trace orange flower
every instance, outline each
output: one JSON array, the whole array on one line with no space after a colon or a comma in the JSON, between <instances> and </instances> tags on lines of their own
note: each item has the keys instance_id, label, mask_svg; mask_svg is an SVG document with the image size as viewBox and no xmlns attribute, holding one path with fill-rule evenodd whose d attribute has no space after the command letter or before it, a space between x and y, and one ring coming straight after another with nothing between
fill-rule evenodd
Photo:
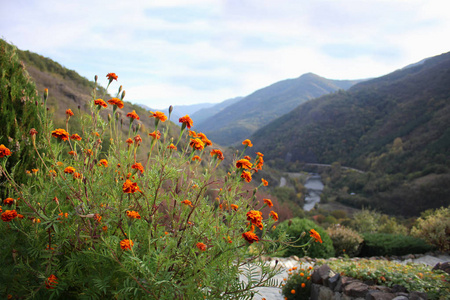
<instances>
[{"instance_id":1,"label":"orange flower","mask_svg":"<svg viewBox=\"0 0 450 300\"><path fill-rule=\"evenodd\" d=\"M131 219L141 219L141 217L139 213L135 211L126 211L127 217L129 217Z\"/></svg>"},{"instance_id":2,"label":"orange flower","mask_svg":"<svg viewBox=\"0 0 450 300\"><path fill-rule=\"evenodd\" d=\"M73 178L76 179L81 179L82 178L82 174L81 174L78 172L74 172L73 174Z\"/></svg>"},{"instance_id":3,"label":"orange flower","mask_svg":"<svg viewBox=\"0 0 450 300\"><path fill-rule=\"evenodd\" d=\"M6 210L6 211L2 213L1 218L4 222L9 222L18 216L16 210Z\"/></svg>"},{"instance_id":4,"label":"orange flower","mask_svg":"<svg viewBox=\"0 0 450 300\"><path fill-rule=\"evenodd\" d=\"M118 76L114 73L108 73L106 76L111 83L113 80L116 80L117 82Z\"/></svg>"},{"instance_id":5,"label":"orange flower","mask_svg":"<svg viewBox=\"0 0 450 300\"><path fill-rule=\"evenodd\" d=\"M106 167L108 167L108 161L106 159L102 159L100 160L98 165L101 166L102 165Z\"/></svg>"},{"instance_id":6,"label":"orange flower","mask_svg":"<svg viewBox=\"0 0 450 300\"><path fill-rule=\"evenodd\" d=\"M167 116L162 112L158 111L154 112L150 112L153 114L148 117L153 117L157 119L162 122L165 122L167 120Z\"/></svg>"},{"instance_id":7,"label":"orange flower","mask_svg":"<svg viewBox=\"0 0 450 300\"><path fill-rule=\"evenodd\" d=\"M46 279L45 284L47 289L54 289L55 287L58 283L57 278L56 276L52 274L53 275L51 275Z\"/></svg>"},{"instance_id":8,"label":"orange flower","mask_svg":"<svg viewBox=\"0 0 450 300\"><path fill-rule=\"evenodd\" d=\"M123 102L119 99L117 98L113 98L109 100L108 99L108 103L112 105L116 105L118 108L122 109L124 106Z\"/></svg>"},{"instance_id":9,"label":"orange flower","mask_svg":"<svg viewBox=\"0 0 450 300\"><path fill-rule=\"evenodd\" d=\"M254 242L258 242L259 240L258 236L251 231L249 231L242 234L242 235L245 240L251 244Z\"/></svg>"},{"instance_id":10,"label":"orange flower","mask_svg":"<svg viewBox=\"0 0 450 300\"><path fill-rule=\"evenodd\" d=\"M322 243L322 241L321 237L319 233L313 229L311 229L310 232L310 236L315 239L316 242L318 242Z\"/></svg>"},{"instance_id":11,"label":"orange flower","mask_svg":"<svg viewBox=\"0 0 450 300\"><path fill-rule=\"evenodd\" d=\"M175 150L176 152L177 148L175 145L174 146L172 142L167 148L173 150Z\"/></svg>"},{"instance_id":12,"label":"orange flower","mask_svg":"<svg viewBox=\"0 0 450 300\"><path fill-rule=\"evenodd\" d=\"M140 191L139 188L135 182L134 183L128 179L124 182L123 187L123 192L126 193L135 193L136 191Z\"/></svg>"},{"instance_id":13,"label":"orange flower","mask_svg":"<svg viewBox=\"0 0 450 300\"><path fill-rule=\"evenodd\" d=\"M29 133L31 136L34 136L38 134L37 130L34 128L32 128Z\"/></svg>"},{"instance_id":14,"label":"orange flower","mask_svg":"<svg viewBox=\"0 0 450 300\"><path fill-rule=\"evenodd\" d=\"M235 211L239 210L238 209L238 205L232 204L231 205L231 209Z\"/></svg>"},{"instance_id":15,"label":"orange flower","mask_svg":"<svg viewBox=\"0 0 450 300\"><path fill-rule=\"evenodd\" d=\"M258 155L256 168L259 170L261 170L264 163L263 157L259 156Z\"/></svg>"},{"instance_id":16,"label":"orange flower","mask_svg":"<svg viewBox=\"0 0 450 300\"><path fill-rule=\"evenodd\" d=\"M221 150L217 149L213 149L212 151L211 149L210 155L213 156L214 156L218 159L223 161L224 160L224 156Z\"/></svg>"},{"instance_id":17,"label":"orange flower","mask_svg":"<svg viewBox=\"0 0 450 300\"><path fill-rule=\"evenodd\" d=\"M0 158L3 158L5 156L10 156L11 154L11 153L10 149L9 149L2 144L0 146Z\"/></svg>"},{"instance_id":18,"label":"orange flower","mask_svg":"<svg viewBox=\"0 0 450 300\"><path fill-rule=\"evenodd\" d=\"M51 176L56 177L57 174L55 170L49 170L50 177Z\"/></svg>"},{"instance_id":19,"label":"orange flower","mask_svg":"<svg viewBox=\"0 0 450 300\"><path fill-rule=\"evenodd\" d=\"M268 205L269 207L273 207L273 204L271 200L269 199L263 199L264 203Z\"/></svg>"},{"instance_id":20,"label":"orange flower","mask_svg":"<svg viewBox=\"0 0 450 300\"><path fill-rule=\"evenodd\" d=\"M129 117L134 120L135 119L139 120L140 119L136 112L135 111L134 109L133 111L128 113L126 116Z\"/></svg>"},{"instance_id":21,"label":"orange flower","mask_svg":"<svg viewBox=\"0 0 450 300\"><path fill-rule=\"evenodd\" d=\"M202 251L206 251L207 248L205 244L201 242L198 242L196 245L197 248Z\"/></svg>"},{"instance_id":22,"label":"orange flower","mask_svg":"<svg viewBox=\"0 0 450 300\"><path fill-rule=\"evenodd\" d=\"M106 232L108 228L105 224L102 228L103 231Z\"/></svg>"},{"instance_id":23,"label":"orange flower","mask_svg":"<svg viewBox=\"0 0 450 300\"><path fill-rule=\"evenodd\" d=\"M101 222L102 218L102 216L97 213L95 214L94 215L94 220L98 222L99 224Z\"/></svg>"},{"instance_id":24,"label":"orange flower","mask_svg":"<svg viewBox=\"0 0 450 300\"><path fill-rule=\"evenodd\" d=\"M236 162L236 167L238 168L251 169L252 165L253 165L249 160L245 159L241 159Z\"/></svg>"},{"instance_id":25,"label":"orange flower","mask_svg":"<svg viewBox=\"0 0 450 300\"><path fill-rule=\"evenodd\" d=\"M6 205L12 205L14 203L14 199L12 198L8 198L4 199L3 203Z\"/></svg>"},{"instance_id":26,"label":"orange flower","mask_svg":"<svg viewBox=\"0 0 450 300\"><path fill-rule=\"evenodd\" d=\"M186 205L189 206L193 207L192 204L193 203L189 200L183 200L181 203Z\"/></svg>"},{"instance_id":27,"label":"orange flower","mask_svg":"<svg viewBox=\"0 0 450 300\"><path fill-rule=\"evenodd\" d=\"M75 151L69 151L69 153L67 154L74 156L76 156L77 155Z\"/></svg>"},{"instance_id":28,"label":"orange flower","mask_svg":"<svg viewBox=\"0 0 450 300\"><path fill-rule=\"evenodd\" d=\"M295 294L296 292L293 288L291 291L291 294Z\"/></svg>"},{"instance_id":29,"label":"orange flower","mask_svg":"<svg viewBox=\"0 0 450 300\"><path fill-rule=\"evenodd\" d=\"M4 212L2 211L2 207L0 205L0 213Z\"/></svg>"},{"instance_id":30,"label":"orange flower","mask_svg":"<svg viewBox=\"0 0 450 300\"><path fill-rule=\"evenodd\" d=\"M251 160L251 157L246 155L245 157L244 155L244 159Z\"/></svg>"},{"instance_id":31,"label":"orange flower","mask_svg":"<svg viewBox=\"0 0 450 300\"><path fill-rule=\"evenodd\" d=\"M183 130L186 126L189 130L193 125L193 122L191 118L190 119L189 115L185 115L184 117L179 118L179 122L183 124L182 127Z\"/></svg>"},{"instance_id":32,"label":"orange flower","mask_svg":"<svg viewBox=\"0 0 450 300\"><path fill-rule=\"evenodd\" d=\"M198 137L197 133L194 131L188 130L189 134L189 136L192 136L193 138Z\"/></svg>"},{"instance_id":33,"label":"orange flower","mask_svg":"<svg viewBox=\"0 0 450 300\"><path fill-rule=\"evenodd\" d=\"M69 166L65 168L64 173L68 174L72 174L74 173L76 169L70 166Z\"/></svg>"},{"instance_id":34,"label":"orange flower","mask_svg":"<svg viewBox=\"0 0 450 300\"><path fill-rule=\"evenodd\" d=\"M134 169L135 169L141 172L142 173L144 173L144 168L141 163L137 163L133 164L131 168Z\"/></svg>"},{"instance_id":35,"label":"orange flower","mask_svg":"<svg viewBox=\"0 0 450 300\"><path fill-rule=\"evenodd\" d=\"M67 141L69 138L69 133L67 132L63 129L57 129L51 132L53 137L62 139L63 141Z\"/></svg>"},{"instance_id":36,"label":"orange flower","mask_svg":"<svg viewBox=\"0 0 450 300\"><path fill-rule=\"evenodd\" d=\"M273 218L274 221L278 221L278 214L276 212L272 211L268 214Z\"/></svg>"},{"instance_id":37,"label":"orange flower","mask_svg":"<svg viewBox=\"0 0 450 300\"><path fill-rule=\"evenodd\" d=\"M264 155L263 154L259 152L255 152L257 156L263 157Z\"/></svg>"},{"instance_id":38,"label":"orange flower","mask_svg":"<svg viewBox=\"0 0 450 300\"><path fill-rule=\"evenodd\" d=\"M102 99L96 99L95 101L94 99L94 104L100 106L104 107L105 109L107 106L106 102Z\"/></svg>"},{"instance_id":39,"label":"orange flower","mask_svg":"<svg viewBox=\"0 0 450 300\"><path fill-rule=\"evenodd\" d=\"M74 114L71 109L67 109L66 112L65 112L68 117L75 115Z\"/></svg>"},{"instance_id":40,"label":"orange flower","mask_svg":"<svg viewBox=\"0 0 450 300\"><path fill-rule=\"evenodd\" d=\"M120 242L120 246L122 250L131 250L132 246L133 248L134 243L133 241L128 239L125 239Z\"/></svg>"},{"instance_id":41,"label":"orange flower","mask_svg":"<svg viewBox=\"0 0 450 300\"><path fill-rule=\"evenodd\" d=\"M194 139L190 139L190 146L195 150L199 150L199 151L204 149L204 145L203 141L199 140L201 139L196 138Z\"/></svg>"},{"instance_id":42,"label":"orange flower","mask_svg":"<svg viewBox=\"0 0 450 300\"><path fill-rule=\"evenodd\" d=\"M253 147L253 145L249 139L247 139L243 141L242 144L248 146L249 147Z\"/></svg>"},{"instance_id":43,"label":"orange flower","mask_svg":"<svg viewBox=\"0 0 450 300\"><path fill-rule=\"evenodd\" d=\"M204 142L206 146L208 146L212 145L212 142L208 139L204 133L198 133L197 136L198 137Z\"/></svg>"},{"instance_id":44,"label":"orange flower","mask_svg":"<svg viewBox=\"0 0 450 300\"><path fill-rule=\"evenodd\" d=\"M72 140L76 140L79 141L83 139L77 134L72 134L72 136L70 137Z\"/></svg>"},{"instance_id":45,"label":"orange flower","mask_svg":"<svg viewBox=\"0 0 450 300\"><path fill-rule=\"evenodd\" d=\"M134 138L134 142L137 144L135 145L139 145L142 141L142 137L141 139L140 135L136 135Z\"/></svg>"},{"instance_id":46,"label":"orange flower","mask_svg":"<svg viewBox=\"0 0 450 300\"><path fill-rule=\"evenodd\" d=\"M87 156L91 156L92 154L93 153L91 149L87 149L83 152L85 152Z\"/></svg>"},{"instance_id":47,"label":"orange flower","mask_svg":"<svg viewBox=\"0 0 450 300\"><path fill-rule=\"evenodd\" d=\"M304 283L302 283L301 286L303 288L305 288L306 284Z\"/></svg>"},{"instance_id":48,"label":"orange flower","mask_svg":"<svg viewBox=\"0 0 450 300\"><path fill-rule=\"evenodd\" d=\"M247 183L251 182L252 178L252 176L250 172L248 171L243 171L241 175L241 178L244 178L246 182L249 182Z\"/></svg>"},{"instance_id":49,"label":"orange flower","mask_svg":"<svg viewBox=\"0 0 450 300\"><path fill-rule=\"evenodd\" d=\"M304 273L302 273L298 274L302 277L304 276Z\"/></svg>"},{"instance_id":50,"label":"orange flower","mask_svg":"<svg viewBox=\"0 0 450 300\"><path fill-rule=\"evenodd\" d=\"M134 143L132 139L130 138L129 137L126 141L127 144L130 145Z\"/></svg>"},{"instance_id":51,"label":"orange flower","mask_svg":"<svg viewBox=\"0 0 450 300\"><path fill-rule=\"evenodd\" d=\"M268 186L268 181L266 181L263 177L261 180L264 186Z\"/></svg>"},{"instance_id":52,"label":"orange flower","mask_svg":"<svg viewBox=\"0 0 450 300\"><path fill-rule=\"evenodd\" d=\"M192 160L195 161L196 160L200 162L202 159L197 155L196 155L192 157Z\"/></svg>"},{"instance_id":53,"label":"orange flower","mask_svg":"<svg viewBox=\"0 0 450 300\"><path fill-rule=\"evenodd\" d=\"M252 224L256 226L260 229L262 230L263 229L262 218L262 213L259 211L251 210L246 214L247 216L247 220L251 222Z\"/></svg>"},{"instance_id":54,"label":"orange flower","mask_svg":"<svg viewBox=\"0 0 450 300\"><path fill-rule=\"evenodd\" d=\"M152 138L157 140L160 139L161 135L160 131L158 130L156 131L155 131L151 133L149 133L149 136L153 137Z\"/></svg>"}]
</instances>

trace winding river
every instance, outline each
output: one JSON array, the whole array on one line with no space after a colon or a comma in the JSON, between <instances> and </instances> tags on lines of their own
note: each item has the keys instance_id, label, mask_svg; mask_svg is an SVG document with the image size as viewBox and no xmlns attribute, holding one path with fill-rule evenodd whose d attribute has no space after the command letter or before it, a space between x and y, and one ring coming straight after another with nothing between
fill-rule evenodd
<instances>
[{"instance_id":1,"label":"winding river","mask_svg":"<svg viewBox=\"0 0 450 300\"><path fill-rule=\"evenodd\" d=\"M322 193L324 186L321 180L321 179L320 175L316 174L310 174L304 185L307 190L307 194L305 198L305 203L303 208L305 211L309 211L314 208L315 204L320 202L320 194Z\"/></svg>"}]
</instances>

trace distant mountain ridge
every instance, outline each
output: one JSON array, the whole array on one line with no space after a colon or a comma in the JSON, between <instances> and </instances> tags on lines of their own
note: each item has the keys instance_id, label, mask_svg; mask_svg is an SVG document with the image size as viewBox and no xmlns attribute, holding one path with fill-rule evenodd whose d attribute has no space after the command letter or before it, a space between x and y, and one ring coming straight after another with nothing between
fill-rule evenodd
<instances>
[{"instance_id":1,"label":"distant mountain ridge","mask_svg":"<svg viewBox=\"0 0 450 300\"><path fill-rule=\"evenodd\" d=\"M228 99L221 102L210 107L201 109L192 114L191 116L195 123L201 123L207 119L215 115L220 112L227 107L243 99L243 97L236 97L234 98Z\"/></svg>"},{"instance_id":2,"label":"distant mountain ridge","mask_svg":"<svg viewBox=\"0 0 450 300\"><path fill-rule=\"evenodd\" d=\"M332 80L321 77L312 73L307 73L297 78L284 80L273 84L269 86L256 91L224 109L200 123L194 124L195 129L206 133L211 140L223 145L230 145L248 137L259 128L290 111L305 101L342 89L347 89L360 80Z\"/></svg>"}]
</instances>

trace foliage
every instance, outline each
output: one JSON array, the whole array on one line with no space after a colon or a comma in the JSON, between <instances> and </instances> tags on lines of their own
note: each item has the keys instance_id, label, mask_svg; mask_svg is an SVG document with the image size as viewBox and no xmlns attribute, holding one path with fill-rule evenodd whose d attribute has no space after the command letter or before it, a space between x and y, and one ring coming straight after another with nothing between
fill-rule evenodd
<instances>
[{"instance_id":1,"label":"foliage","mask_svg":"<svg viewBox=\"0 0 450 300\"><path fill-rule=\"evenodd\" d=\"M360 256L366 257L375 256L393 256L391 255L400 256L410 254L416 254L425 253L434 249L434 247L427 244L424 240L410 236L406 236L397 234L375 233L367 233L363 235L364 241Z\"/></svg>"},{"instance_id":2,"label":"foliage","mask_svg":"<svg viewBox=\"0 0 450 300\"><path fill-rule=\"evenodd\" d=\"M428 211L423 213L421 217L417 219L416 224L411 230L411 234L416 237L419 237L425 240L430 244L435 246L441 251L446 252L450 251L450 207L446 208L442 207L439 209Z\"/></svg>"},{"instance_id":3,"label":"foliage","mask_svg":"<svg viewBox=\"0 0 450 300\"><path fill-rule=\"evenodd\" d=\"M327 263L332 270L340 273L345 276L352 277L364 281L372 281L376 284L391 287L395 285L400 285L406 287L409 292L415 291L426 292L429 300L442 300L446 299L450 293L450 275L440 270L431 271L431 267L423 264L402 264L390 261L378 260L365 260L351 261L342 259L333 261L321 261L317 264Z\"/></svg>"},{"instance_id":4,"label":"foliage","mask_svg":"<svg viewBox=\"0 0 450 300\"><path fill-rule=\"evenodd\" d=\"M300 257L307 256L315 258L319 257L322 258L328 258L334 256L334 250L332 241L324 229L319 226L312 221L307 219L293 218L279 224L274 231L273 235L275 238L284 234L291 238L291 241L295 241L294 245L286 248L280 255L286 257L294 255ZM309 247L305 248L299 247L305 244L312 239L309 235L304 233L309 231L314 228L321 236L323 243L315 242L309 245Z\"/></svg>"},{"instance_id":5,"label":"foliage","mask_svg":"<svg viewBox=\"0 0 450 300\"><path fill-rule=\"evenodd\" d=\"M350 226L354 229L360 233L381 233L398 234L407 235L408 231L404 225L398 223L395 217L390 217L386 215L380 213L374 210L362 209L362 210L354 214Z\"/></svg>"},{"instance_id":6,"label":"foliage","mask_svg":"<svg viewBox=\"0 0 450 300\"><path fill-rule=\"evenodd\" d=\"M0 38L0 119L2 123L0 127L0 145L3 144L11 150L15 154L8 161L6 165L7 171L14 175L18 182L22 183L26 182L27 177L25 170L31 171L32 168L36 168L34 152L29 138L27 138L29 130L33 127L40 131L40 127L37 116L37 106L39 100L35 86L26 72L24 66L19 60L17 54L17 49ZM5 198L7 193L8 185L4 177L0 177L0 198Z\"/></svg>"},{"instance_id":7,"label":"foliage","mask_svg":"<svg viewBox=\"0 0 450 300\"><path fill-rule=\"evenodd\" d=\"M355 231L349 228L342 226L337 225L328 228L326 232L330 237L333 243L333 246L335 250L336 256L348 255L349 257L353 257L358 255L361 249L361 245L364 239Z\"/></svg>"},{"instance_id":8,"label":"foliage","mask_svg":"<svg viewBox=\"0 0 450 300\"><path fill-rule=\"evenodd\" d=\"M304 267L300 264L298 267L296 266L288 270L288 278L285 278L286 283L282 285L282 293L285 297L285 299L292 300L298 299L299 300L308 299L311 293L311 282L312 266Z\"/></svg>"},{"instance_id":9,"label":"foliage","mask_svg":"<svg viewBox=\"0 0 450 300\"><path fill-rule=\"evenodd\" d=\"M3 263L0 273L0 294L19 298L60 299L76 298L103 299L172 299L177 298L200 299L249 299L255 287L278 285L272 278L277 272L266 265L260 258L277 250L277 243L284 243L283 236L275 242L266 237L277 218L276 212L260 212L272 203L259 204L256 198L257 187L244 187L244 181L250 181L255 169L246 170L236 165L236 161L244 156L246 148L235 157L228 173L223 176L215 172L221 161L221 155L211 156L207 147L210 142L206 136L189 137L186 128L190 126L190 118L185 116L178 140L169 137L170 124L164 123L162 112L154 113L155 129L152 136L140 136L139 126L134 126L133 115L130 111L128 137L121 134L118 109L124 94L107 102L113 107L111 117L105 122L100 116L102 109L94 86L93 98L89 103L91 115L68 111L64 129L54 127L47 109L47 93L44 93L44 105L38 107L42 131L29 133L32 144L38 156L37 169L30 176L27 185L19 185L7 170L2 169L2 176L7 177L12 186L2 207L0 259ZM78 117L81 128L73 129L70 124ZM250 160L257 168L261 168L257 156ZM0 158L3 167L13 155ZM148 139L150 147L143 150L143 140ZM208 196L212 188L217 193L216 199ZM239 281L239 275L247 276L247 281ZM139 153L145 151L145 158L141 159ZM255 233L255 226L261 230Z\"/></svg>"}]
</instances>

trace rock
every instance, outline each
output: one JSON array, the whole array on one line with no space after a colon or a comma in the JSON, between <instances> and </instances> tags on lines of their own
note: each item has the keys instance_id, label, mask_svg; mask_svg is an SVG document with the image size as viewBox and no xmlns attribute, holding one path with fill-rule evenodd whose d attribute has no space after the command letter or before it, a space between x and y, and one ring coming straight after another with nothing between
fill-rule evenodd
<instances>
[{"instance_id":1,"label":"rock","mask_svg":"<svg viewBox=\"0 0 450 300\"><path fill-rule=\"evenodd\" d=\"M450 274L450 262L445 262L443 263L438 263L432 268L433 272L435 270L441 270L449 274Z\"/></svg>"},{"instance_id":2,"label":"rock","mask_svg":"<svg viewBox=\"0 0 450 300\"><path fill-rule=\"evenodd\" d=\"M372 290L366 294L366 296L365 300L391 300L395 298L395 296L394 294L382 292L383 291Z\"/></svg>"},{"instance_id":3,"label":"rock","mask_svg":"<svg viewBox=\"0 0 450 300\"><path fill-rule=\"evenodd\" d=\"M353 297L360 297L365 298L366 295L369 289L369 287L365 284L359 281L355 281L343 287L343 290L344 294Z\"/></svg>"},{"instance_id":4,"label":"rock","mask_svg":"<svg viewBox=\"0 0 450 300\"><path fill-rule=\"evenodd\" d=\"M299 261L300 260L298 256L294 255L290 257L292 259L296 261Z\"/></svg>"},{"instance_id":5,"label":"rock","mask_svg":"<svg viewBox=\"0 0 450 300\"><path fill-rule=\"evenodd\" d=\"M332 290L334 290L338 284L340 278L340 274L335 274L335 275L329 278L328 279L326 282L327 283L326 285Z\"/></svg>"},{"instance_id":6,"label":"rock","mask_svg":"<svg viewBox=\"0 0 450 300\"><path fill-rule=\"evenodd\" d=\"M422 292L411 292L409 295L409 299L412 300L428 300L427 294Z\"/></svg>"},{"instance_id":7,"label":"rock","mask_svg":"<svg viewBox=\"0 0 450 300\"><path fill-rule=\"evenodd\" d=\"M393 293L407 293L407 289L403 286L396 284L391 287L393 288L391 288Z\"/></svg>"},{"instance_id":8,"label":"rock","mask_svg":"<svg viewBox=\"0 0 450 300\"><path fill-rule=\"evenodd\" d=\"M409 300L408 297L404 296L396 296L396 297L391 300Z\"/></svg>"},{"instance_id":9,"label":"rock","mask_svg":"<svg viewBox=\"0 0 450 300\"><path fill-rule=\"evenodd\" d=\"M315 269L311 277L312 283L319 284L323 284L323 283L329 276L330 271L331 271L330 267L326 264L325 264Z\"/></svg>"}]
</instances>

